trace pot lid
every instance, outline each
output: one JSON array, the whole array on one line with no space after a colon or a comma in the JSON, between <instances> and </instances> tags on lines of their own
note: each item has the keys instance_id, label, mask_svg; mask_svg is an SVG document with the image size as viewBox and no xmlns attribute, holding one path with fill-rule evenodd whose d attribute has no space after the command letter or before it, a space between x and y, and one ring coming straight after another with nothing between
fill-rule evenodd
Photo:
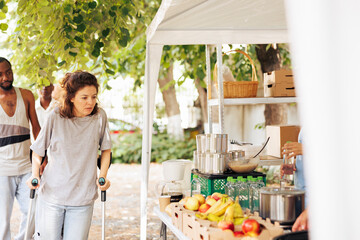
<instances>
[{"instance_id":1,"label":"pot lid","mask_svg":"<svg viewBox=\"0 0 360 240\"><path fill-rule=\"evenodd\" d=\"M265 194L282 195L300 195L305 194L305 191L303 190L298 189L291 187L275 188L277 187L264 187L260 189L260 193Z\"/></svg>"}]
</instances>

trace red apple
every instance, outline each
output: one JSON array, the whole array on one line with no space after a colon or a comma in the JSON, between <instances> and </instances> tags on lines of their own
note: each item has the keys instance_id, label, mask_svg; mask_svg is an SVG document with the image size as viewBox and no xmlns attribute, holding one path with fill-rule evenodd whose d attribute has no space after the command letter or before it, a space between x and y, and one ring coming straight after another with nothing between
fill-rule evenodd
<instances>
[{"instance_id":1,"label":"red apple","mask_svg":"<svg viewBox=\"0 0 360 240\"><path fill-rule=\"evenodd\" d=\"M234 225L231 221L227 221L223 220L218 223L218 227L222 229L222 230L231 229L229 230L234 231Z\"/></svg>"},{"instance_id":2,"label":"red apple","mask_svg":"<svg viewBox=\"0 0 360 240\"><path fill-rule=\"evenodd\" d=\"M245 235L253 237L258 236L260 233L260 225L256 220L252 219L245 219L242 225L242 231L243 231Z\"/></svg>"},{"instance_id":3,"label":"red apple","mask_svg":"<svg viewBox=\"0 0 360 240\"><path fill-rule=\"evenodd\" d=\"M202 203L204 204L201 204L198 210L199 212L204 213L212 206L206 203Z\"/></svg>"},{"instance_id":4,"label":"red apple","mask_svg":"<svg viewBox=\"0 0 360 240\"><path fill-rule=\"evenodd\" d=\"M192 196L196 198L197 198L199 202L200 206L201 205L205 203L205 197L201 194L196 194Z\"/></svg>"},{"instance_id":5,"label":"red apple","mask_svg":"<svg viewBox=\"0 0 360 240\"><path fill-rule=\"evenodd\" d=\"M237 237L243 237L244 235L245 234L241 231L234 231L234 236Z\"/></svg>"},{"instance_id":6,"label":"red apple","mask_svg":"<svg viewBox=\"0 0 360 240\"><path fill-rule=\"evenodd\" d=\"M186 202L185 201L184 207L189 210L197 211L199 207L199 203L198 199L197 199L193 197L189 197Z\"/></svg>"},{"instance_id":7,"label":"red apple","mask_svg":"<svg viewBox=\"0 0 360 240\"><path fill-rule=\"evenodd\" d=\"M222 198L222 194L217 192L214 193L210 196L217 201L221 199Z\"/></svg>"}]
</instances>

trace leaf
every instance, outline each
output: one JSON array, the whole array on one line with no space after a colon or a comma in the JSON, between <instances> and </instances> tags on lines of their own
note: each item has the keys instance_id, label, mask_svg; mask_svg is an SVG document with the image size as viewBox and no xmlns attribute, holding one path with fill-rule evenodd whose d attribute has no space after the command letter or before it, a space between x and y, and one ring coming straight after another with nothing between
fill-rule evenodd
<instances>
[{"instance_id":1,"label":"leaf","mask_svg":"<svg viewBox=\"0 0 360 240\"><path fill-rule=\"evenodd\" d=\"M111 10L116 11L117 10L117 6L113 6L112 5Z\"/></svg>"},{"instance_id":2,"label":"leaf","mask_svg":"<svg viewBox=\"0 0 360 240\"><path fill-rule=\"evenodd\" d=\"M50 15L52 12L52 8L48 6L46 7L41 7L39 10L39 11L41 14Z\"/></svg>"},{"instance_id":3,"label":"leaf","mask_svg":"<svg viewBox=\"0 0 360 240\"><path fill-rule=\"evenodd\" d=\"M70 13L72 8L70 4L67 4L64 8L64 12L66 13Z\"/></svg>"},{"instance_id":4,"label":"leaf","mask_svg":"<svg viewBox=\"0 0 360 240\"><path fill-rule=\"evenodd\" d=\"M62 61L57 64L59 68L60 67L63 66L66 62L64 59L63 61Z\"/></svg>"},{"instance_id":5,"label":"leaf","mask_svg":"<svg viewBox=\"0 0 360 240\"><path fill-rule=\"evenodd\" d=\"M70 55L74 57L77 56L77 53L73 52L70 51L69 54Z\"/></svg>"},{"instance_id":6,"label":"leaf","mask_svg":"<svg viewBox=\"0 0 360 240\"><path fill-rule=\"evenodd\" d=\"M105 38L109 35L110 31L110 28L108 28L102 31L103 38L104 36Z\"/></svg>"},{"instance_id":7,"label":"leaf","mask_svg":"<svg viewBox=\"0 0 360 240\"><path fill-rule=\"evenodd\" d=\"M40 76L45 77L47 76L47 72L43 70L39 70L38 72Z\"/></svg>"},{"instance_id":8,"label":"leaf","mask_svg":"<svg viewBox=\"0 0 360 240\"><path fill-rule=\"evenodd\" d=\"M116 16L116 13L110 10L109 11L109 15L113 17Z\"/></svg>"},{"instance_id":9,"label":"leaf","mask_svg":"<svg viewBox=\"0 0 360 240\"><path fill-rule=\"evenodd\" d=\"M0 30L5 31L8 29L8 25L5 23L0 23Z\"/></svg>"},{"instance_id":10,"label":"leaf","mask_svg":"<svg viewBox=\"0 0 360 240\"><path fill-rule=\"evenodd\" d=\"M122 36L122 37L119 41L120 46L125 47L126 47L128 42L128 38L125 34L125 36Z\"/></svg>"},{"instance_id":11,"label":"leaf","mask_svg":"<svg viewBox=\"0 0 360 240\"><path fill-rule=\"evenodd\" d=\"M78 25L76 30L80 32L84 32L86 28L86 26L83 22L82 24Z\"/></svg>"},{"instance_id":12,"label":"leaf","mask_svg":"<svg viewBox=\"0 0 360 240\"><path fill-rule=\"evenodd\" d=\"M91 55L95 57L95 58L99 57L100 53L100 49L96 47L95 47L92 52Z\"/></svg>"},{"instance_id":13,"label":"leaf","mask_svg":"<svg viewBox=\"0 0 360 240\"><path fill-rule=\"evenodd\" d=\"M4 1L0 1L0 9L1 9L5 6L5 2Z\"/></svg>"},{"instance_id":14,"label":"leaf","mask_svg":"<svg viewBox=\"0 0 360 240\"><path fill-rule=\"evenodd\" d=\"M79 14L79 15L74 17L73 20L76 24L80 24L83 20L83 16Z\"/></svg>"},{"instance_id":15,"label":"leaf","mask_svg":"<svg viewBox=\"0 0 360 240\"><path fill-rule=\"evenodd\" d=\"M0 12L0 20L6 19L6 14L2 12Z\"/></svg>"},{"instance_id":16,"label":"leaf","mask_svg":"<svg viewBox=\"0 0 360 240\"><path fill-rule=\"evenodd\" d=\"M82 37L76 36L74 37L74 38L76 41L81 43L85 41L81 38Z\"/></svg>"},{"instance_id":17,"label":"leaf","mask_svg":"<svg viewBox=\"0 0 360 240\"><path fill-rule=\"evenodd\" d=\"M96 8L97 4L97 2L95 1L90 2L88 4L89 8L94 9Z\"/></svg>"},{"instance_id":18,"label":"leaf","mask_svg":"<svg viewBox=\"0 0 360 240\"><path fill-rule=\"evenodd\" d=\"M99 48L99 49L104 46L104 43L103 43L99 41L97 41L95 45L95 47Z\"/></svg>"},{"instance_id":19,"label":"leaf","mask_svg":"<svg viewBox=\"0 0 360 240\"><path fill-rule=\"evenodd\" d=\"M39 67L42 68L46 68L48 66L48 62L45 58L41 58L40 60L39 58Z\"/></svg>"},{"instance_id":20,"label":"leaf","mask_svg":"<svg viewBox=\"0 0 360 240\"><path fill-rule=\"evenodd\" d=\"M111 75L115 75L115 72L109 69L106 69L106 73L107 73Z\"/></svg>"}]
</instances>

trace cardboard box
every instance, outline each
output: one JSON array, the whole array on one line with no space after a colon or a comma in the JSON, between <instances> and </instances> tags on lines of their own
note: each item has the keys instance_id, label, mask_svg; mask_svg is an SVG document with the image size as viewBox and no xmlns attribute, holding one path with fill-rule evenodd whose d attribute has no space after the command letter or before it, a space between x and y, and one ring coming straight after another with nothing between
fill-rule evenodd
<instances>
[{"instance_id":1,"label":"cardboard box","mask_svg":"<svg viewBox=\"0 0 360 240\"><path fill-rule=\"evenodd\" d=\"M177 203L171 203L171 208L172 212L171 216L173 225L181 231L183 231L183 221L182 216L183 218L183 213L185 210L182 205L176 202Z\"/></svg>"},{"instance_id":2,"label":"cardboard box","mask_svg":"<svg viewBox=\"0 0 360 240\"><path fill-rule=\"evenodd\" d=\"M298 141L298 137L300 130L300 126L290 125L268 125L270 126L266 126L266 136L270 138L268 144L266 148L267 152L267 156L268 155L276 157L281 158L283 157L281 148L282 148L287 141L296 142Z\"/></svg>"},{"instance_id":3,"label":"cardboard box","mask_svg":"<svg viewBox=\"0 0 360 240\"><path fill-rule=\"evenodd\" d=\"M267 97L294 97L295 95L295 88L293 75L292 70L282 69L280 70L274 71L272 72L264 73L264 96Z\"/></svg>"}]
</instances>

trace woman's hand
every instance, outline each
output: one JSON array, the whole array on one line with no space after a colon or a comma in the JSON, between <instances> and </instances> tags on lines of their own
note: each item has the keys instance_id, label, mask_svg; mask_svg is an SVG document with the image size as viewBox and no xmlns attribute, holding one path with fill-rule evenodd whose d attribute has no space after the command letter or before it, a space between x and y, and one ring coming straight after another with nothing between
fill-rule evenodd
<instances>
[{"instance_id":1,"label":"woman's hand","mask_svg":"<svg viewBox=\"0 0 360 240\"><path fill-rule=\"evenodd\" d=\"M293 232L298 231L308 230L309 226L308 225L308 216L307 209L305 209L296 220L292 228L292 230Z\"/></svg>"},{"instance_id":2,"label":"woman's hand","mask_svg":"<svg viewBox=\"0 0 360 240\"><path fill-rule=\"evenodd\" d=\"M297 142L288 142L290 143L285 143L283 147L282 146L283 154L288 154L288 158L295 157L298 155L303 155L302 146L302 144Z\"/></svg>"},{"instance_id":3,"label":"woman's hand","mask_svg":"<svg viewBox=\"0 0 360 240\"><path fill-rule=\"evenodd\" d=\"M101 191L105 191L109 188L111 184L109 180L107 178L103 177L105 180L105 184L101 186L99 183L99 179L102 177L100 176L96 181L96 183L98 187Z\"/></svg>"},{"instance_id":4,"label":"woman's hand","mask_svg":"<svg viewBox=\"0 0 360 240\"><path fill-rule=\"evenodd\" d=\"M39 188L40 184L40 178L31 176L26 182L26 183L30 189L35 189ZM34 186L32 184L33 179L37 179L37 184L38 185Z\"/></svg>"}]
</instances>

